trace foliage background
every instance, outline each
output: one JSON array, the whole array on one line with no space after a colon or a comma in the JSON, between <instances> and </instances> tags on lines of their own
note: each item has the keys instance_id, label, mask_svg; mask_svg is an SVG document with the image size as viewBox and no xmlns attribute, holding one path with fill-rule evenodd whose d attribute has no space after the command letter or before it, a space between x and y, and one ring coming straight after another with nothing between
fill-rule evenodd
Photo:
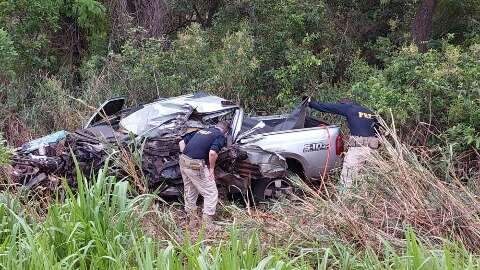
<instances>
[{"instance_id":1,"label":"foliage background","mask_svg":"<svg viewBox=\"0 0 480 270\"><path fill-rule=\"evenodd\" d=\"M430 147L441 145L434 153L440 163L453 160L467 167L478 160L480 141L480 32L480 0L437 0L432 19L431 39L427 41L428 51L420 53L412 40L412 25L419 6L427 0L336 1L326 0L213 0L209 1L159 0L66 0L1 0L0 8L0 90L2 130L10 144L18 145L36 136L60 129L74 129L80 127L93 108L109 97L122 95L127 97L131 105L149 102L157 98L196 91L204 91L220 95L240 103L250 112L280 112L288 110L306 94L323 101L333 101L343 96L350 96L397 123L401 133L411 144Z\"/></svg>"},{"instance_id":2,"label":"foliage background","mask_svg":"<svg viewBox=\"0 0 480 270\"><path fill-rule=\"evenodd\" d=\"M29 198L21 188L13 192L15 199L6 192L0 193L0 212L4 218L0 226L0 254L0 265L6 268L116 268L126 267L195 269L239 265L243 267L312 268L394 268L452 269L460 267L479 268L478 250L480 235L478 193L480 174L480 0L129 0L0 0L0 165L8 162L11 150L5 145L18 146L31 139L61 129L74 130L82 126L92 111L107 98L120 95L126 96L130 105L142 104L163 97L199 91L205 91L234 100L251 112L281 113L290 110L305 94L330 103L346 95L376 111L396 127L384 142L383 153L371 162L361 188L335 200L327 200L315 190L300 204L277 202L268 209L239 209L234 205L222 206L221 212L239 228L217 242L181 243L186 239L174 207L158 208L150 204L151 195L128 196L129 185L99 172L94 180L79 175L77 195L68 190L62 203L51 202L46 214L44 204ZM424 50L414 42L413 26L422 4L434 3L431 31ZM317 251L304 258L298 255L305 247ZM437 245L424 247L417 240L414 231L426 242ZM3 178L1 187L6 190L15 188ZM340 118L320 115L330 122L340 122ZM146 234L153 227L154 236ZM457 241L452 244L443 237Z\"/></svg>"}]
</instances>

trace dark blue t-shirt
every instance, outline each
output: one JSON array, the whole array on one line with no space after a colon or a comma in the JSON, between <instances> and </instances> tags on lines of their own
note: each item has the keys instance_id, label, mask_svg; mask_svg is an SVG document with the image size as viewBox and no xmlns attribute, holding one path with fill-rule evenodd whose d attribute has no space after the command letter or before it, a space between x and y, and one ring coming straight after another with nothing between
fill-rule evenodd
<instances>
[{"instance_id":1,"label":"dark blue t-shirt","mask_svg":"<svg viewBox=\"0 0 480 270\"><path fill-rule=\"evenodd\" d=\"M204 159L208 164L209 151L212 150L218 153L225 144L225 136L223 132L216 128L209 128L189 133L184 136L183 139L186 145L186 146L183 152L184 154L193 159Z\"/></svg>"},{"instance_id":2,"label":"dark blue t-shirt","mask_svg":"<svg viewBox=\"0 0 480 270\"><path fill-rule=\"evenodd\" d=\"M337 103L333 104L329 103L321 103L312 101L308 104L312 108L322 112L338 114L346 117L350 131L352 136L369 137L376 136L377 133L375 129L377 122L376 115L369 109L358 104L352 103Z\"/></svg>"}]
</instances>

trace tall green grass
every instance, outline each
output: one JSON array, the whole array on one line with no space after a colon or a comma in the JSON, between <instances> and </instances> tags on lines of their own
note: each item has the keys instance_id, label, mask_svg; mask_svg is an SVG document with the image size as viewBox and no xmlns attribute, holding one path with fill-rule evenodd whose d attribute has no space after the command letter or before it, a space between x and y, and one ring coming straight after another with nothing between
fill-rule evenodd
<instances>
[{"instance_id":1,"label":"tall green grass","mask_svg":"<svg viewBox=\"0 0 480 270\"><path fill-rule=\"evenodd\" d=\"M188 234L183 235L183 240L173 239L154 239L146 235L142 229L142 222L155 197L148 195L129 197L129 183L125 181L118 181L113 177L106 175L107 168L103 168L95 178L90 180L78 173L77 181L78 187L75 192L66 187L64 200L52 203L45 218L41 220L36 220L28 215L28 209L9 193L3 193L0 197L0 265L1 269L480 269L480 260L458 245L447 242L441 249L426 248L422 245L410 228L406 233L407 244L404 250L397 251L386 243L383 255L376 253L371 250L359 251L351 247L333 242L329 247L320 246L305 248L293 245L277 246L263 242L260 233L246 233L236 227L226 228L226 238L189 240Z\"/></svg>"},{"instance_id":2,"label":"tall green grass","mask_svg":"<svg viewBox=\"0 0 480 270\"><path fill-rule=\"evenodd\" d=\"M81 174L77 177L78 189L75 194L67 187L65 191L66 199L61 203L55 203L50 206L46 218L42 222L30 220L20 209L14 199L6 199L7 203L0 204L2 221L0 230L2 234L0 241L0 265L9 269L17 268L28 269L92 268L101 269L114 268L118 269L125 266L125 262L134 258L134 252L130 248L132 237L141 237L141 231L138 225L142 214L149 205L151 198L145 195L130 199L128 195L128 183L123 181L117 182L114 177L106 176L105 169L100 171L95 180L90 183Z\"/></svg>"}]
</instances>

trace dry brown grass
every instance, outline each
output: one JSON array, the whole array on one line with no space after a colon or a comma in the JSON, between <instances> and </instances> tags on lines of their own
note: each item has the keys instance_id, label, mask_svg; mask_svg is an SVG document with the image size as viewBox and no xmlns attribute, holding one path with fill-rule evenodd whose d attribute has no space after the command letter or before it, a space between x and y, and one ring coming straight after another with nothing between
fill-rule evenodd
<instances>
[{"instance_id":1,"label":"dry brown grass","mask_svg":"<svg viewBox=\"0 0 480 270\"><path fill-rule=\"evenodd\" d=\"M8 113L2 121L2 128L5 138L10 146L17 147L33 139L34 135L33 131L27 127L23 120L18 117L15 113Z\"/></svg>"},{"instance_id":2,"label":"dry brown grass","mask_svg":"<svg viewBox=\"0 0 480 270\"><path fill-rule=\"evenodd\" d=\"M392 243L399 243L403 237L406 226L412 226L415 231L424 238L434 242L441 238L448 238L461 242L471 250L477 250L480 245L480 206L478 197L455 178L451 183L437 177L428 166L415 155L408 146L404 145L397 137L394 129L387 127L387 131L392 135L388 138L382 136L383 151L372 154L368 159L368 164L357 188L340 197L338 201L330 203L324 211L334 213L336 218L325 224L336 232L343 232L338 236L365 246L380 246L382 239L388 240ZM339 228L348 228L348 230L340 231Z\"/></svg>"},{"instance_id":3,"label":"dry brown grass","mask_svg":"<svg viewBox=\"0 0 480 270\"><path fill-rule=\"evenodd\" d=\"M480 245L480 202L478 196L455 177L449 182L436 176L424 161L412 152L411 148L399 140L394 129L386 127L391 136L381 138L383 145L382 150L368 157L368 162L355 188L345 192L334 191L330 198L317 194L315 189L302 185L308 195L297 202L278 202L263 210L256 209L250 216L243 211L233 211L233 216L242 227L249 228L257 228L266 233L268 241L275 243L281 242L298 243L306 247L321 242L331 242L338 241L361 248L370 247L376 250L383 250L385 240L395 247L403 247L406 228L410 226L426 243L439 244L446 238L462 243L470 251L478 252Z\"/></svg>"}]
</instances>

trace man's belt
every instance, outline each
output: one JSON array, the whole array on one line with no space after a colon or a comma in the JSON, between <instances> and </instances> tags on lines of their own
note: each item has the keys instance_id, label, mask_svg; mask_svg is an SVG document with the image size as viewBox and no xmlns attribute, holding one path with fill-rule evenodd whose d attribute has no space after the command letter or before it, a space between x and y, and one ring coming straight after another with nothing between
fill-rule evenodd
<instances>
[{"instance_id":1,"label":"man's belt","mask_svg":"<svg viewBox=\"0 0 480 270\"><path fill-rule=\"evenodd\" d=\"M366 137L354 136L350 136L348 143L349 147L369 147L372 149L378 149L380 144L378 138L376 137Z\"/></svg>"},{"instance_id":2,"label":"man's belt","mask_svg":"<svg viewBox=\"0 0 480 270\"><path fill-rule=\"evenodd\" d=\"M185 166L187 166L192 169L195 169L200 170L200 169L205 167L205 161L202 159L193 159L184 154L183 153L180 157L182 160Z\"/></svg>"}]
</instances>

